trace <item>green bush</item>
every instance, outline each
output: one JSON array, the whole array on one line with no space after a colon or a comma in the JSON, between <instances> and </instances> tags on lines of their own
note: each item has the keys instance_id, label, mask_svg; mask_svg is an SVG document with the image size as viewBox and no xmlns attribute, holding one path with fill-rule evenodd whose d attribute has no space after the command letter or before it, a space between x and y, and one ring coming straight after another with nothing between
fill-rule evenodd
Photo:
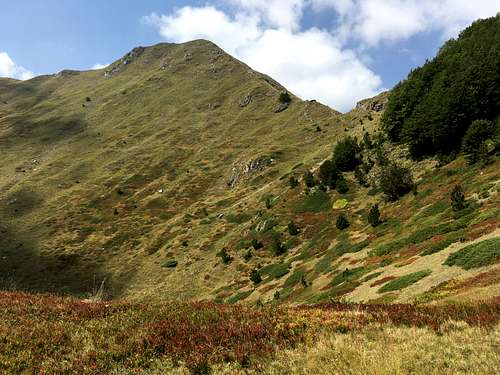
<instances>
[{"instance_id":1,"label":"green bush","mask_svg":"<svg viewBox=\"0 0 500 375\"><path fill-rule=\"evenodd\" d=\"M333 161L337 168L341 171L352 171L360 162L358 154L360 150L357 140L350 136L342 140L341 140L336 144L333 155Z\"/></svg>"},{"instance_id":2,"label":"green bush","mask_svg":"<svg viewBox=\"0 0 500 375\"><path fill-rule=\"evenodd\" d=\"M250 280L256 285L262 282L262 278L258 269L253 269L250 274Z\"/></svg>"},{"instance_id":3,"label":"green bush","mask_svg":"<svg viewBox=\"0 0 500 375\"><path fill-rule=\"evenodd\" d=\"M291 96L288 92L284 91L286 92L281 92L279 98L280 103L290 103L292 100Z\"/></svg>"},{"instance_id":4,"label":"green bush","mask_svg":"<svg viewBox=\"0 0 500 375\"><path fill-rule=\"evenodd\" d=\"M341 215L337 217L336 223L336 227L340 230L343 230L349 227L350 225L349 221L345 218L345 216L341 214Z\"/></svg>"},{"instance_id":5,"label":"green bush","mask_svg":"<svg viewBox=\"0 0 500 375\"><path fill-rule=\"evenodd\" d=\"M177 261L173 259L171 259L164 261L161 265L162 267L167 268L173 268L177 267L178 263Z\"/></svg>"},{"instance_id":6,"label":"green bush","mask_svg":"<svg viewBox=\"0 0 500 375\"><path fill-rule=\"evenodd\" d=\"M432 271L427 269L428 270L423 270L403 276L396 279L390 281L381 287L378 291L378 293L382 293L392 291L403 289L417 282L426 277L432 273Z\"/></svg>"},{"instance_id":7,"label":"green bush","mask_svg":"<svg viewBox=\"0 0 500 375\"><path fill-rule=\"evenodd\" d=\"M379 208L377 204L376 204L371 207L371 208L368 215L368 221L371 226L374 227L378 226L381 223L380 218L380 213Z\"/></svg>"},{"instance_id":8,"label":"green bush","mask_svg":"<svg viewBox=\"0 0 500 375\"><path fill-rule=\"evenodd\" d=\"M299 184L299 181L294 176L290 176L289 181L289 185L291 189L292 189L296 188Z\"/></svg>"},{"instance_id":9,"label":"green bush","mask_svg":"<svg viewBox=\"0 0 500 375\"><path fill-rule=\"evenodd\" d=\"M465 209L466 208L465 199L465 195L461 186L461 185L457 184L453 189L450 195L451 200L451 204L453 211L457 212Z\"/></svg>"},{"instance_id":10,"label":"green bush","mask_svg":"<svg viewBox=\"0 0 500 375\"><path fill-rule=\"evenodd\" d=\"M220 258L223 264L227 264L231 262L232 258L227 252L228 251L224 248L215 255Z\"/></svg>"},{"instance_id":11,"label":"green bush","mask_svg":"<svg viewBox=\"0 0 500 375\"><path fill-rule=\"evenodd\" d=\"M334 189L336 185L338 179L340 175L339 171L335 164L330 160L326 160L320 165L319 172L319 179L324 185Z\"/></svg>"},{"instance_id":12,"label":"green bush","mask_svg":"<svg viewBox=\"0 0 500 375\"><path fill-rule=\"evenodd\" d=\"M278 256L282 255L286 252L286 248L285 247L282 243L280 239L278 237L274 237L271 246L271 252L272 252L274 256Z\"/></svg>"},{"instance_id":13,"label":"green bush","mask_svg":"<svg viewBox=\"0 0 500 375\"><path fill-rule=\"evenodd\" d=\"M489 139L493 139L497 130L495 129L495 125L492 121L484 120L474 120L466 132L462 142L462 150L466 156L469 164L474 164L479 161L482 156L483 160L488 153L488 149L484 150L485 142Z\"/></svg>"},{"instance_id":14,"label":"green bush","mask_svg":"<svg viewBox=\"0 0 500 375\"><path fill-rule=\"evenodd\" d=\"M369 185L367 181L367 179L362 167L357 165L354 171L354 175L356 179L360 186L364 187L368 187Z\"/></svg>"},{"instance_id":15,"label":"green bush","mask_svg":"<svg viewBox=\"0 0 500 375\"><path fill-rule=\"evenodd\" d=\"M298 229L293 221L292 221L288 224L287 228L290 235L294 236L299 234L299 229Z\"/></svg>"},{"instance_id":16,"label":"green bush","mask_svg":"<svg viewBox=\"0 0 500 375\"><path fill-rule=\"evenodd\" d=\"M349 191L349 187L347 181L345 180L346 179L342 177L337 180L336 187L337 192L341 193L339 194L344 194L348 192Z\"/></svg>"},{"instance_id":17,"label":"green bush","mask_svg":"<svg viewBox=\"0 0 500 375\"><path fill-rule=\"evenodd\" d=\"M306 187L311 188L315 186L316 186L317 182L314 177L312 173L310 171L306 171L303 176L303 180Z\"/></svg>"},{"instance_id":18,"label":"green bush","mask_svg":"<svg viewBox=\"0 0 500 375\"><path fill-rule=\"evenodd\" d=\"M402 196L411 191L414 185L411 174L409 169L398 165L394 163L390 163L382 169L380 180L380 187L386 195L390 201L396 201Z\"/></svg>"},{"instance_id":19,"label":"green bush","mask_svg":"<svg viewBox=\"0 0 500 375\"><path fill-rule=\"evenodd\" d=\"M494 238L467 246L456 252L450 255L444 264L450 266L458 266L466 270L485 266L496 263L500 261L500 238Z\"/></svg>"},{"instance_id":20,"label":"green bush","mask_svg":"<svg viewBox=\"0 0 500 375\"><path fill-rule=\"evenodd\" d=\"M251 245L254 249L254 250L258 250L264 247L263 243L254 238L253 240L252 238Z\"/></svg>"}]
</instances>

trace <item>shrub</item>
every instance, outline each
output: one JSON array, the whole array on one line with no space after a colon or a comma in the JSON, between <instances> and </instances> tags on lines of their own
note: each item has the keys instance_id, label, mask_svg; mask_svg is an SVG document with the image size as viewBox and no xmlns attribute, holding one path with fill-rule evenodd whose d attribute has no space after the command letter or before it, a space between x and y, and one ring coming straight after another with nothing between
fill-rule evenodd
<instances>
[{"instance_id":1,"label":"shrub","mask_svg":"<svg viewBox=\"0 0 500 375\"><path fill-rule=\"evenodd\" d=\"M334 151L333 157L333 161L338 169L341 171L352 171L359 163L358 153L360 149L356 139L350 136L340 141L336 144Z\"/></svg>"},{"instance_id":2,"label":"shrub","mask_svg":"<svg viewBox=\"0 0 500 375\"><path fill-rule=\"evenodd\" d=\"M362 168L360 166L356 166L355 170L354 171L354 175L356 179L360 186L365 187L369 186L368 185L368 184L365 173L364 173Z\"/></svg>"},{"instance_id":3,"label":"shrub","mask_svg":"<svg viewBox=\"0 0 500 375\"><path fill-rule=\"evenodd\" d=\"M288 224L287 228L290 235L294 236L299 234L299 230L298 229L293 221L292 221Z\"/></svg>"},{"instance_id":4,"label":"shrub","mask_svg":"<svg viewBox=\"0 0 500 375\"><path fill-rule=\"evenodd\" d=\"M456 252L450 255L444 263L445 265L452 266L456 265L466 270L481 267L499 262L500 260L500 238L494 238L487 240L467 246Z\"/></svg>"},{"instance_id":5,"label":"shrub","mask_svg":"<svg viewBox=\"0 0 500 375\"><path fill-rule=\"evenodd\" d=\"M279 98L280 103L289 103L293 100L292 99L289 93L285 91L286 92L281 92Z\"/></svg>"},{"instance_id":6,"label":"shrub","mask_svg":"<svg viewBox=\"0 0 500 375\"><path fill-rule=\"evenodd\" d=\"M299 181L294 176L290 176L289 181L289 185L291 189L292 189L296 188L299 184Z\"/></svg>"},{"instance_id":7,"label":"shrub","mask_svg":"<svg viewBox=\"0 0 500 375\"><path fill-rule=\"evenodd\" d=\"M452 208L454 212L460 211L466 208L465 200L465 196L462 187L458 183L453 189L450 195Z\"/></svg>"},{"instance_id":8,"label":"shrub","mask_svg":"<svg viewBox=\"0 0 500 375\"><path fill-rule=\"evenodd\" d=\"M337 180L336 187L337 192L341 193L339 194L344 194L348 192L349 191L349 187L346 180L342 177Z\"/></svg>"},{"instance_id":9,"label":"shrub","mask_svg":"<svg viewBox=\"0 0 500 375\"><path fill-rule=\"evenodd\" d=\"M271 250L274 256L279 256L285 253L286 252L286 248L285 247L281 242L281 240L277 237L276 236L273 240L271 247Z\"/></svg>"},{"instance_id":10,"label":"shrub","mask_svg":"<svg viewBox=\"0 0 500 375\"><path fill-rule=\"evenodd\" d=\"M224 247L221 251L216 254L217 256L217 257L221 258L221 260L223 264L227 264L231 262L232 258L227 252L227 251Z\"/></svg>"},{"instance_id":11,"label":"shrub","mask_svg":"<svg viewBox=\"0 0 500 375\"><path fill-rule=\"evenodd\" d=\"M317 183L313 175L310 171L306 171L303 176L303 180L306 186L310 188L314 187Z\"/></svg>"},{"instance_id":12,"label":"shrub","mask_svg":"<svg viewBox=\"0 0 500 375\"><path fill-rule=\"evenodd\" d=\"M320 165L319 172L319 178L322 183L330 188L334 189L337 181L340 175L339 171L335 164L330 160L326 160Z\"/></svg>"},{"instance_id":13,"label":"shrub","mask_svg":"<svg viewBox=\"0 0 500 375\"><path fill-rule=\"evenodd\" d=\"M417 282L431 274L433 272L430 270L422 270L417 272L406 275L393 280L389 282L383 286L378 290L378 293L382 293L392 291L399 290L407 287Z\"/></svg>"},{"instance_id":14,"label":"shrub","mask_svg":"<svg viewBox=\"0 0 500 375\"><path fill-rule=\"evenodd\" d=\"M253 240L252 238L251 244L254 249L254 250L258 250L262 248L263 248L264 245L261 243L263 242L261 242L254 238Z\"/></svg>"},{"instance_id":15,"label":"shrub","mask_svg":"<svg viewBox=\"0 0 500 375\"><path fill-rule=\"evenodd\" d=\"M336 227L340 230L343 230L349 227L350 225L349 221L345 218L345 216L341 214L341 215L337 217L336 223Z\"/></svg>"},{"instance_id":16,"label":"shrub","mask_svg":"<svg viewBox=\"0 0 500 375\"><path fill-rule=\"evenodd\" d=\"M487 150L484 150L486 141L494 137L495 133L495 127L493 122L485 120L475 120L469 127L462 141L462 150L466 156L469 164L474 164L480 160L481 154L488 154ZM480 150L482 146L483 150Z\"/></svg>"},{"instance_id":17,"label":"shrub","mask_svg":"<svg viewBox=\"0 0 500 375\"><path fill-rule=\"evenodd\" d=\"M262 278L258 269L253 269L250 274L250 280L256 285L262 282Z\"/></svg>"},{"instance_id":18,"label":"shrub","mask_svg":"<svg viewBox=\"0 0 500 375\"><path fill-rule=\"evenodd\" d=\"M414 185L411 174L409 169L398 165L394 163L390 163L390 164L383 168L380 179L380 187L387 196L390 201L395 201L410 191Z\"/></svg>"},{"instance_id":19,"label":"shrub","mask_svg":"<svg viewBox=\"0 0 500 375\"><path fill-rule=\"evenodd\" d=\"M380 213L379 208L377 204L376 204L371 207L371 208L368 215L368 221L371 226L374 227L378 226L381 223L380 218Z\"/></svg>"},{"instance_id":20,"label":"shrub","mask_svg":"<svg viewBox=\"0 0 500 375\"><path fill-rule=\"evenodd\" d=\"M367 132L365 132L363 136L363 140L362 144L365 149L369 150L373 148L373 143L370 134Z\"/></svg>"},{"instance_id":21,"label":"shrub","mask_svg":"<svg viewBox=\"0 0 500 375\"><path fill-rule=\"evenodd\" d=\"M173 259L171 259L164 261L161 265L162 267L167 268L173 268L177 267L178 263L177 261Z\"/></svg>"}]
</instances>

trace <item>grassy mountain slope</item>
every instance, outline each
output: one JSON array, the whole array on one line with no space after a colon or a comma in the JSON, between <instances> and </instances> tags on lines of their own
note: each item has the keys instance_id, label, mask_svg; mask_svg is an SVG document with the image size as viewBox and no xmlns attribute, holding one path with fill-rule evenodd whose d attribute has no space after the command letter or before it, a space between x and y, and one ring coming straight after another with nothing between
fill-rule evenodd
<instances>
[{"instance_id":1,"label":"grassy mountain slope","mask_svg":"<svg viewBox=\"0 0 500 375\"><path fill-rule=\"evenodd\" d=\"M409 194L396 202L387 202L377 187L360 187L351 172L346 175L350 190L345 194L312 189L306 193L303 184L292 190L287 183L290 176L300 177L306 170L316 171L321 161L330 157L335 143L349 134L361 138L366 131L376 135L387 93L361 103L355 110L343 115L318 103L293 97L290 106L281 112L279 96L285 89L268 77L255 72L205 40L178 45L166 44L136 49L104 70L85 72L67 71L22 82L0 79L0 143L3 157L0 166L0 272L6 285L31 290L86 294L103 283L110 295L144 299L208 299L227 302L270 300L293 302L318 302L342 298L358 301L424 301L460 297L487 298L498 294L499 184L498 159L483 169L467 166L462 157L439 169L432 159L410 162L406 148L384 142L384 154L410 167L418 185L418 194ZM479 246L484 261L473 261L472 267L444 264L449 256L464 249L462 259L470 256L469 246ZM464 186L470 207L458 214L452 211L449 201L450 191L457 182ZM384 223L374 229L366 223L368 211L373 203L379 203ZM347 216L352 226L342 232L334 225L340 212ZM285 251L282 255L272 255L273 241L279 237ZM253 269L259 270L263 282L255 286L248 277ZM292 220L299 227L299 235L289 235L286 225ZM340 197L349 201L346 207L335 210L332 206ZM216 255L224 248L232 259L226 264ZM252 249L252 240L262 243L262 249Z\"/></svg>"}]
</instances>

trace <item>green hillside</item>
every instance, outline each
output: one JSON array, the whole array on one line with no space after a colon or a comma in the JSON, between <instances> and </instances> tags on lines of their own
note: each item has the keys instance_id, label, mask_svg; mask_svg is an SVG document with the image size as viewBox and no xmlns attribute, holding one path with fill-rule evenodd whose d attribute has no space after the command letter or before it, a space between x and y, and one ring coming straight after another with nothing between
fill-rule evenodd
<instances>
[{"instance_id":1,"label":"green hillside","mask_svg":"<svg viewBox=\"0 0 500 375\"><path fill-rule=\"evenodd\" d=\"M462 156L443 166L433 158L412 161L406 144L392 144L378 128L389 94L362 101L354 110L344 115L316 102L300 100L276 82L232 58L210 42L200 40L184 44L163 44L134 50L104 70L83 72L67 71L26 81L0 80L0 141L2 156L0 167L0 272L3 288L89 296L104 293L109 297L162 300L206 299L218 302L270 302L311 303L338 300L374 302L426 302L438 299L489 298L498 295L500 172L496 151L488 151L489 163L468 165ZM465 193L465 204L455 211L449 195L457 184ZM376 204L381 215L373 226L368 220L369 213ZM394 185L396 172L409 181L404 187ZM479 261L469 254L478 247L483 255ZM344 139L343 150L333 154L335 144ZM308 182L302 176L311 171Z\"/></svg>"}]
</instances>

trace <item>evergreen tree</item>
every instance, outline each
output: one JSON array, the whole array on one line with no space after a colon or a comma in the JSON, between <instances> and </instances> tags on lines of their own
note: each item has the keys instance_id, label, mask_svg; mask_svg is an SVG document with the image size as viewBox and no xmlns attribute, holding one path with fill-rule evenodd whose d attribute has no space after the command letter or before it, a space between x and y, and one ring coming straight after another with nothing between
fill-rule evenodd
<instances>
[{"instance_id":1,"label":"evergreen tree","mask_svg":"<svg viewBox=\"0 0 500 375\"><path fill-rule=\"evenodd\" d=\"M333 161L337 168L341 171L352 171L360 162L358 154L360 150L359 146L356 139L352 137L348 136L348 137L338 142L335 147L333 157Z\"/></svg>"},{"instance_id":2,"label":"evergreen tree","mask_svg":"<svg viewBox=\"0 0 500 375\"><path fill-rule=\"evenodd\" d=\"M344 194L348 192L349 191L349 187L346 180L342 177L337 180L336 187L337 192L341 193L339 194Z\"/></svg>"},{"instance_id":3,"label":"evergreen tree","mask_svg":"<svg viewBox=\"0 0 500 375\"><path fill-rule=\"evenodd\" d=\"M228 251L224 248L219 252L218 251L217 256L220 257L223 264L227 264L231 262L232 258L227 252Z\"/></svg>"},{"instance_id":4,"label":"evergreen tree","mask_svg":"<svg viewBox=\"0 0 500 375\"><path fill-rule=\"evenodd\" d=\"M368 221L371 226L374 227L378 226L381 223L380 218L380 213L379 208L377 204L376 204L371 207L371 208L368 215Z\"/></svg>"},{"instance_id":5,"label":"evergreen tree","mask_svg":"<svg viewBox=\"0 0 500 375\"><path fill-rule=\"evenodd\" d=\"M290 176L289 181L289 185L291 189L292 189L296 188L299 184L299 181L294 177L296 176Z\"/></svg>"},{"instance_id":6,"label":"evergreen tree","mask_svg":"<svg viewBox=\"0 0 500 375\"><path fill-rule=\"evenodd\" d=\"M339 177L340 173L335 164L330 160L326 160L320 165L319 172L319 178L322 183L332 189L334 189L337 181Z\"/></svg>"},{"instance_id":7,"label":"evergreen tree","mask_svg":"<svg viewBox=\"0 0 500 375\"><path fill-rule=\"evenodd\" d=\"M493 122L485 120L475 120L469 127L463 139L462 145L462 149L470 165L480 161L480 156L483 160L487 158L488 152L485 143L488 139L493 139L498 129L495 129L495 125Z\"/></svg>"},{"instance_id":8,"label":"evergreen tree","mask_svg":"<svg viewBox=\"0 0 500 375\"><path fill-rule=\"evenodd\" d=\"M500 105L500 70L497 65L500 60L500 13L495 17L477 21L460 33L459 38L445 43L435 58L409 74L408 78L400 83L392 90L384 113L381 120L381 125L391 140L408 142L412 156L417 158L438 153L449 154L460 150L462 139L472 121L479 119L493 120L497 116Z\"/></svg>"},{"instance_id":9,"label":"evergreen tree","mask_svg":"<svg viewBox=\"0 0 500 375\"><path fill-rule=\"evenodd\" d=\"M250 280L256 285L262 282L262 278L258 269L253 269L250 274Z\"/></svg>"},{"instance_id":10,"label":"evergreen tree","mask_svg":"<svg viewBox=\"0 0 500 375\"><path fill-rule=\"evenodd\" d=\"M457 184L453 189L450 195L451 201L451 203L453 211L460 211L466 208L465 197L461 184Z\"/></svg>"},{"instance_id":11,"label":"evergreen tree","mask_svg":"<svg viewBox=\"0 0 500 375\"><path fill-rule=\"evenodd\" d=\"M298 229L293 221L290 222L289 222L288 226L287 226L289 234L293 236L300 234Z\"/></svg>"},{"instance_id":12,"label":"evergreen tree","mask_svg":"<svg viewBox=\"0 0 500 375\"><path fill-rule=\"evenodd\" d=\"M313 175L310 171L306 171L303 176L304 184L305 182L306 187L310 188L316 186L316 181Z\"/></svg>"},{"instance_id":13,"label":"evergreen tree","mask_svg":"<svg viewBox=\"0 0 500 375\"><path fill-rule=\"evenodd\" d=\"M341 214L341 215L337 217L336 223L336 227L340 230L343 230L349 227L350 225L349 221L345 218L345 216Z\"/></svg>"},{"instance_id":14,"label":"evergreen tree","mask_svg":"<svg viewBox=\"0 0 500 375\"><path fill-rule=\"evenodd\" d=\"M406 168L398 165L394 163L390 163L390 164L383 168L382 171L380 181L380 187L387 196L390 201L395 201L407 193L411 191L414 185L410 171Z\"/></svg>"}]
</instances>

